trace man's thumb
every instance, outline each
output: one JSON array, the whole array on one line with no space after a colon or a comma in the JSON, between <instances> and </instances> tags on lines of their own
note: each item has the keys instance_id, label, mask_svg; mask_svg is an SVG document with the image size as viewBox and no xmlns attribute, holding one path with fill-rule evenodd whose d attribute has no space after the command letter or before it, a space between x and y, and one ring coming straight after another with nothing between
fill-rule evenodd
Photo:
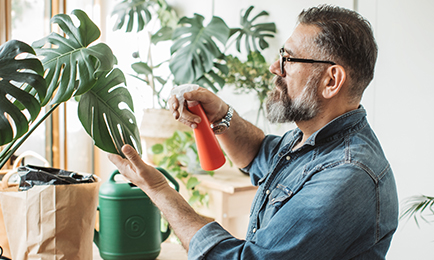
<instances>
[{"instance_id":1,"label":"man's thumb","mask_svg":"<svg viewBox=\"0 0 434 260\"><path fill-rule=\"evenodd\" d=\"M142 163L144 163L143 162L140 156L136 151L131 145L130 145L127 144L122 147L122 151L128 160L134 164L134 165L138 165Z\"/></svg>"}]
</instances>

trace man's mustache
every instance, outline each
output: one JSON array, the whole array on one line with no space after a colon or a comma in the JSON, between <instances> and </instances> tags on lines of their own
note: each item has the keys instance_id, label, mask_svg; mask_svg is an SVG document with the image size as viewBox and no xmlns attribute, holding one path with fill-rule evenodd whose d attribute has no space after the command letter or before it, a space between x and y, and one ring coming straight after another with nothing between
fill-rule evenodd
<instances>
[{"instance_id":1,"label":"man's mustache","mask_svg":"<svg viewBox=\"0 0 434 260\"><path fill-rule=\"evenodd\" d=\"M273 80L273 84L277 87L282 91L286 91L287 86L285 81L284 81L283 77L277 75L275 76L274 76Z\"/></svg>"}]
</instances>

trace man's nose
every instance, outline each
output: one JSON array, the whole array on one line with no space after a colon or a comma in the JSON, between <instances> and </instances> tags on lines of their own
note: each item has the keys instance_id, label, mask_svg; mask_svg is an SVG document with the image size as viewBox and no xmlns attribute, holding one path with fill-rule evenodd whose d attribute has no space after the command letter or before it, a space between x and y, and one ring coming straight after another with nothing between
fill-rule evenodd
<instances>
[{"instance_id":1,"label":"man's nose","mask_svg":"<svg viewBox=\"0 0 434 260\"><path fill-rule=\"evenodd\" d=\"M275 62L270 65L269 70L272 73L279 76L283 77L287 74L285 74L285 69L283 74L281 73L280 62L281 61L277 60Z\"/></svg>"}]
</instances>

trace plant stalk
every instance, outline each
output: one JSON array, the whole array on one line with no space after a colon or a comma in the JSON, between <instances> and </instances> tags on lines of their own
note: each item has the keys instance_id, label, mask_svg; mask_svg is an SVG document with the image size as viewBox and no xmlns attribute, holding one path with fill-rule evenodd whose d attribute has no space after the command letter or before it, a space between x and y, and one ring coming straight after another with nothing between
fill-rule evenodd
<instances>
[{"instance_id":1,"label":"plant stalk","mask_svg":"<svg viewBox=\"0 0 434 260\"><path fill-rule=\"evenodd\" d=\"M7 146L5 150L3 150L0 156L0 169L4 166L13 153L14 154L17 150L28 138L36 129L39 125L47 119L50 114L51 116L52 112L62 103L58 103L53 106L39 121L35 121L30 130L24 135L20 138L12 142ZM15 141L20 140L17 142Z\"/></svg>"}]
</instances>

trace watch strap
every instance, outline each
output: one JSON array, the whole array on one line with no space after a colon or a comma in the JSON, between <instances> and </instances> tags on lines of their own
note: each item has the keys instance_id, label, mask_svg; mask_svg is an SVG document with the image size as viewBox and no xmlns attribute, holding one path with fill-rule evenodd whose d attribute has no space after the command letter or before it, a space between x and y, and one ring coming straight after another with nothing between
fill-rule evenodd
<instances>
[{"instance_id":1,"label":"watch strap","mask_svg":"<svg viewBox=\"0 0 434 260\"><path fill-rule=\"evenodd\" d=\"M213 129L214 133L219 134L223 133L225 131L230 127L230 123L232 119L234 111L235 110L231 107L233 106L228 105L228 111L224 117L219 121L217 121L211 124L211 129ZM221 129L224 128L224 130Z\"/></svg>"}]
</instances>

